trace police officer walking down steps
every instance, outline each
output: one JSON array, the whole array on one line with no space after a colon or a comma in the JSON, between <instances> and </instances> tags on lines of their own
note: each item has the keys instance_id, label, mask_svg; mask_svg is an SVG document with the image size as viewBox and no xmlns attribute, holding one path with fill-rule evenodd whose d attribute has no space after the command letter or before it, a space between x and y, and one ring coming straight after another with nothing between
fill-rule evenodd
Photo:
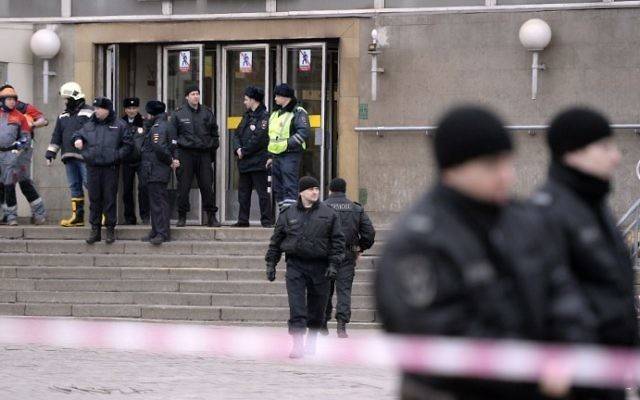
<instances>
[{"instance_id":1,"label":"police officer walking down steps","mask_svg":"<svg viewBox=\"0 0 640 400\"><path fill-rule=\"evenodd\" d=\"M302 177L299 182L299 199L296 205L287 208L279 217L265 258L267 265L267 279L273 282L276 278L276 267L284 251L287 268L286 273L286 283L290 312L288 327L293 339L293 346L290 358L302 358L305 353L311 355L315 353L318 330L323 326L329 288L329 279L335 279L343 258L345 241L338 216L333 209L319 201L319 182L313 177ZM306 343L304 335L308 328Z\"/></svg>"},{"instance_id":2,"label":"police officer walking down steps","mask_svg":"<svg viewBox=\"0 0 640 400\"><path fill-rule=\"evenodd\" d=\"M594 342L602 345L615 346L637 346L639 342L638 322L634 305L634 269L628 251L606 202L615 170L619 166L621 157L607 119L595 111L583 108L573 108L560 113L551 123L547 138L552 160L547 183L532 198L533 203L539 207L563 235L558 243L564 250L567 257L565 263L569 265L588 301L591 311L595 314L597 331ZM624 390L576 389L576 399L586 399L625 400Z\"/></svg>"},{"instance_id":3,"label":"police officer walking down steps","mask_svg":"<svg viewBox=\"0 0 640 400\"><path fill-rule=\"evenodd\" d=\"M263 227L272 227L271 202L267 187L268 182L266 162L269 158L267 148L269 143L268 128L269 114L264 105L264 91L256 87L249 87L245 90L244 101L247 110L233 136L233 149L238 161L239 179L238 191L239 211L238 220L234 227L248 227L249 223L251 204L251 195L254 188L258 195L261 214L261 223Z\"/></svg>"},{"instance_id":4,"label":"police officer walking down steps","mask_svg":"<svg viewBox=\"0 0 640 400\"><path fill-rule=\"evenodd\" d=\"M351 312L351 293L355 272L356 262L361 254L373 246L375 238L375 230L371 221L361 205L350 200L346 196L347 182L341 178L334 178L330 184L330 194L324 203L335 210L339 217L345 238L345 255L342 263L338 269L337 279L331 281L326 313L326 319L322 330L324 334L328 334L326 322L331 319L333 307L332 298L335 289L337 292L336 318L337 322L337 333L339 338L347 338L346 324L350 322Z\"/></svg>"},{"instance_id":5,"label":"police officer walking down steps","mask_svg":"<svg viewBox=\"0 0 640 400\"><path fill-rule=\"evenodd\" d=\"M212 165L215 160L216 151L219 146L219 138L218 127L213 112L207 107L200 104L200 89L196 86L186 87L184 104L175 111L172 117L172 121L177 137L177 154L180 164L177 172L178 180L178 218L177 227L186 227L186 215L190 211L189 194L194 176L196 177L202 198L202 209L206 213L202 224L212 227L221 226L216 216L218 209L215 205L215 195L213 191L213 183L214 179Z\"/></svg>"},{"instance_id":6,"label":"police officer walking down steps","mask_svg":"<svg viewBox=\"0 0 640 400\"><path fill-rule=\"evenodd\" d=\"M146 108L148 115L145 121L146 133L142 139L134 136L134 143L136 147L135 153L139 156L139 176L148 194L147 200L150 205L151 232L141 240L157 245L170 240L170 214L168 192L167 186L171 177L171 169L177 166L177 162L173 156L173 147L171 143L172 133L172 126L168 121L165 104L156 100L147 102Z\"/></svg>"},{"instance_id":7,"label":"police officer walking down steps","mask_svg":"<svg viewBox=\"0 0 640 400\"><path fill-rule=\"evenodd\" d=\"M139 163L130 160L122 162L122 196L124 207L124 216L126 225L135 225L137 221L134 197L134 188L136 173L138 177L138 202L139 214L143 223L148 222L149 216L149 200L146 192L146 188L142 183L140 176ZM133 137L140 135L144 136L143 121L143 116L139 113L140 99L136 97L128 98L123 101L123 106L125 114L122 118L127 125Z\"/></svg>"},{"instance_id":8,"label":"police officer walking down steps","mask_svg":"<svg viewBox=\"0 0 640 400\"><path fill-rule=\"evenodd\" d=\"M79 84L75 82L66 82L60 89L60 96L66 99L66 106L64 111L58 118L51 139L50 144L45 154L47 164L51 165L58 152L61 151L61 159L64 165L71 196L71 208L72 212L70 218L61 220L59 225L66 227L84 226L84 189L87 185L87 172L85 163L79 150L74 147L73 135L89 121L93 113L93 108L85 104L85 97Z\"/></svg>"},{"instance_id":9,"label":"police officer walking down steps","mask_svg":"<svg viewBox=\"0 0 640 400\"><path fill-rule=\"evenodd\" d=\"M116 119L111 99L99 97L94 100L95 111L90 121L79 131L73 136L74 146L80 151L87 165L90 206L90 215L91 233L86 242L92 244L101 240L102 213L107 218L105 222L107 237L105 242L109 244L115 242L115 228L117 221L117 210L116 206L117 198L119 164L129 156L133 148L130 132L125 122L120 119Z\"/></svg>"},{"instance_id":10,"label":"police officer walking down steps","mask_svg":"<svg viewBox=\"0 0 640 400\"><path fill-rule=\"evenodd\" d=\"M443 335L463 337L566 341L587 340L592 334L592 318L576 285L556 253L555 247L548 244L551 232L534 209L510 201L510 191L516 180L511 138L495 116L480 108L469 106L452 110L439 122L433 143L439 170L439 182L402 217L384 252L375 282L378 307L386 330L398 334ZM407 400L451 399L456 400L491 400L538 399L542 395L534 384L420 375L404 373L401 398ZM550 390L548 381L542 386Z\"/></svg>"},{"instance_id":11,"label":"police officer walking down steps","mask_svg":"<svg viewBox=\"0 0 640 400\"><path fill-rule=\"evenodd\" d=\"M276 109L272 112L269 122L269 141L268 150L272 157L266 165L272 165L273 190L276 204L281 212L289 206L296 203L297 193L297 185L303 152L306 148L306 142L310 134L310 126L308 114L303 108L299 106L293 89L288 84L284 83L275 87L275 97Z\"/></svg>"}]
</instances>

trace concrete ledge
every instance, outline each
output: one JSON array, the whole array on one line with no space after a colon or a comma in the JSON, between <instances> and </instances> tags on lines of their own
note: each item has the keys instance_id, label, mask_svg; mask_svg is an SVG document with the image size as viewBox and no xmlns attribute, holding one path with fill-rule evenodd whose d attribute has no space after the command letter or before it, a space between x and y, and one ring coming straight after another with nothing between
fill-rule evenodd
<instances>
[{"instance_id":1,"label":"concrete ledge","mask_svg":"<svg viewBox=\"0 0 640 400\"><path fill-rule=\"evenodd\" d=\"M4 292L0 292L0 303L15 303L17 300L17 292L6 292L2 291Z\"/></svg>"},{"instance_id":2,"label":"concrete ledge","mask_svg":"<svg viewBox=\"0 0 640 400\"><path fill-rule=\"evenodd\" d=\"M155 319L184 320L192 320L213 321L221 319L221 312L219 308L205 307L192 307L170 306L160 306L156 307L142 307L142 318Z\"/></svg>"},{"instance_id":3,"label":"concrete ledge","mask_svg":"<svg viewBox=\"0 0 640 400\"><path fill-rule=\"evenodd\" d=\"M134 303L134 293L112 292L66 292L28 291L26 292L17 292L17 301L25 303L59 303L70 304L74 303L107 304L129 304Z\"/></svg>"},{"instance_id":4,"label":"concrete ledge","mask_svg":"<svg viewBox=\"0 0 640 400\"><path fill-rule=\"evenodd\" d=\"M36 290L41 291L64 291L69 292L73 291L116 292L176 292L178 289L178 282L164 281L136 280L111 280L107 281L93 280L39 280L34 282ZM22 289L26 291L32 289Z\"/></svg>"},{"instance_id":5,"label":"concrete ledge","mask_svg":"<svg viewBox=\"0 0 640 400\"><path fill-rule=\"evenodd\" d=\"M15 303L17 304L0 304L0 315L11 316L21 316L25 315L25 311L26 305L24 304L19 304Z\"/></svg>"},{"instance_id":6,"label":"concrete ledge","mask_svg":"<svg viewBox=\"0 0 640 400\"><path fill-rule=\"evenodd\" d=\"M75 317L130 317L139 318L141 315L141 309L139 305L72 305L72 315Z\"/></svg>"},{"instance_id":7,"label":"concrete ledge","mask_svg":"<svg viewBox=\"0 0 640 400\"><path fill-rule=\"evenodd\" d=\"M26 304L25 315L30 316L72 316L72 309L71 305L65 304Z\"/></svg>"}]
</instances>

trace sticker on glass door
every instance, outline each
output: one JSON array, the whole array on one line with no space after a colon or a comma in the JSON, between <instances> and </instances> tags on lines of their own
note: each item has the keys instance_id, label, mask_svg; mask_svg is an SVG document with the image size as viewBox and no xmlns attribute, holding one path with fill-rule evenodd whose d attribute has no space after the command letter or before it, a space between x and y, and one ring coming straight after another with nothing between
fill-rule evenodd
<instances>
[{"instance_id":1,"label":"sticker on glass door","mask_svg":"<svg viewBox=\"0 0 640 400\"><path fill-rule=\"evenodd\" d=\"M239 59L240 63L240 71L243 73L251 73L253 70L253 55L251 51L244 51L240 53Z\"/></svg>"}]
</instances>

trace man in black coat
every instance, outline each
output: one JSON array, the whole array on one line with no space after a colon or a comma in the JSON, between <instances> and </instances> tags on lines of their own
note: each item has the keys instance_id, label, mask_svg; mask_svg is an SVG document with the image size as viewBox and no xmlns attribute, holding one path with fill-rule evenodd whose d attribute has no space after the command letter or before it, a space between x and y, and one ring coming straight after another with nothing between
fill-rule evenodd
<instances>
[{"instance_id":1,"label":"man in black coat","mask_svg":"<svg viewBox=\"0 0 640 400\"><path fill-rule=\"evenodd\" d=\"M439 168L439 182L401 218L387 245L376 275L376 295L378 307L385 330L399 334L565 341L585 341L593 336L593 321L583 298L552 244L552 231L545 226L532 208L512 203L509 195L515 179L512 142L501 121L485 110L473 106L453 109L440 121L434 140L435 157ZM492 400L537 399L541 396L535 385L404 373L401 399L415 400L443 398L457 400Z\"/></svg>"},{"instance_id":2,"label":"man in black coat","mask_svg":"<svg viewBox=\"0 0 640 400\"><path fill-rule=\"evenodd\" d=\"M162 102L153 100L148 102L145 108L148 114L145 123L146 132L143 141L136 140L135 144L140 155L139 168L139 176L147 190L150 211L151 231L143 240L155 245L159 245L170 240L170 214L168 192L167 186L171 177L171 169L178 165L173 156L173 146L171 145L172 127L165 112L166 106Z\"/></svg>"},{"instance_id":3,"label":"man in black coat","mask_svg":"<svg viewBox=\"0 0 640 400\"><path fill-rule=\"evenodd\" d=\"M324 203L335 210L340 219L343 232L345 236L345 255L342 263L338 270L337 278L331 281L326 313L326 319L322 330L323 334L328 334L326 322L331 319L333 307L332 301L333 293L337 289L336 317L337 323L337 333L339 338L347 338L346 324L350 322L351 312L351 293L355 272L356 262L361 254L373 246L375 238L375 230L371 221L361 205L348 199L346 195L347 184L343 178L334 178L330 184L330 194Z\"/></svg>"},{"instance_id":4,"label":"man in black coat","mask_svg":"<svg viewBox=\"0 0 640 400\"><path fill-rule=\"evenodd\" d=\"M237 158L239 174L238 196L239 206L238 222L233 226L240 227L248 227L249 223L251 204L251 195L254 188L256 190L259 200L261 215L261 223L263 227L272 227L271 202L267 189L268 181L266 163L269 157L267 149L269 143L268 128L269 114L264 105L264 91L259 88L250 86L245 90L244 99L244 104L247 110L232 137L234 154Z\"/></svg>"},{"instance_id":5,"label":"man in black coat","mask_svg":"<svg viewBox=\"0 0 640 400\"><path fill-rule=\"evenodd\" d=\"M274 281L276 277L276 266L280 260L283 251L286 255L286 283L290 312L290 318L288 322L289 332L293 338L293 347L290 358L302 358L305 352L314 355L317 335L323 324L329 289L329 279L335 279L343 258L345 241L338 216L333 209L319 201L319 182L313 177L302 177L299 182L299 199L297 204L286 209L279 217L265 258L267 265L267 280ZM305 344L303 335L309 329Z\"/></svg>"},{"instance_id":6,"label":"man in black coat","mask_svg":"<svg viewBox=\"0 0 640 400\"><path fill-rule=\"evenodd\" d=\"M634 305L634 272L629 253L606 202L614 173L620 162L621 155L616 145L607 119L595 111L583 108L572 108L561 113L552 120L548 134L548 140L552 161L547 182L532 198L532 202L540 208L561 234L559 244L565 251L565 262L570 268L587 300L597 322L597 335L594 342L602 345L636 347L640 341L637 317ZM625 399L624 391L583 389L576 391L576 399Z\"/></svg>"},{"instance_id":7,"label":"man in black coat","mask_svg":"<svg viewBox=\"0 0 640 400\"><path fill-rule=\"evenodd\" d=\"M143 224L148 222L149 216L149 202L145 187L142 183L139 172L139 163L136 161L129 160L122 163L122 186L125 224L130 225L136 225L137 221L134 198L135 177L138 175L138 202L139 214ZM143 118L139 111L140 99L136 97L128 98L123 101L123 107L126 114L121 118L127 125L133 137L145 134L143 127Z\"/></svg>"},{"instance_id":8,"label":"man in black coat","mask_svg":"<svg viewBox=\"0 0 640 400\"><path fill-rule=\"evenodd\" d=\"M106 243L110 244L115 241L115 228L117 221L117 208L118 168L120 163L128 157L133 149L131 134L124 121L116 118L111 100L104 97L99 97L94 100L93 104L95 111L91 119L73 136L74 146L80 151L87 166L88 184L90 204L90 213L91 233L86 242L92 244L101 240L102 214L107 218L105 223L107 236Z\"/></svg>"},{"instance_id":9,"label":"man in black coat","mask_svg":"<svg viewBox=\"0 0 640 400\"><path fill-rule=\"evenodd\" d=\"M216 216L218 209L215 204L215 194L213 190L214 179L212 165L215 161L216 152L219 146L219 138L218 127L212 110L200 103L200 92L197 86L186 87L184 104L175 111L171 119L176 136L174 140L177 147L177 156L180 162L180 166L177 171L178 183L178 221L176 226L181 227L186 226L186 216L190 209L189 196L194 175L196 177L202 198L202 209L205 213L202 224L212 227L221 226Z\"/></svg>"}]
</instances>

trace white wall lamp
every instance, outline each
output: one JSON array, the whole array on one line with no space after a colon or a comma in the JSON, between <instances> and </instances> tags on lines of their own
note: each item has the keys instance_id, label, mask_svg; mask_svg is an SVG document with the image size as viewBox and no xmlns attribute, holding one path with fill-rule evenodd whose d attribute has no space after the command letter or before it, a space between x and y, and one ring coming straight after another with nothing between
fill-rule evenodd
<instances>
[{"instance_id":1,"label":"white wall lamp","mask_svg":"<svg viewBox=\"0 0 640 400\"><path fill-rule=\"evenodd\" d=\"M378 55L382 53L379 49L378 32L377 28L371 31L372 42L369 46L368 51L372 58L371 69L371 100L376 102L377 96L377 78L379 74L384 72L384 68L378 68Z\"/></svg>"},{"instance_id":2,"label":"white wall lamp","mask_svg":"<svg viewBox=\"0 0 640 400\"><path fill-rule=\"evenodd\" d=\"M58 53L61 47L61 41L57 34L51 29L40 29L32 35L30 42L31 51L38 57L43 59L43 103L48 104L48 93L49 77L57 75L55 73L49 70L49 60L55 57Z\"/></svg>"},{"instance_id":3,"label":"white wall lamp","mask_svg":"<svg viewBox=\"0 0 640 400\"><path fill-rule=\"evenodd\" d=\"M519 36L520 41L525 48L533 53L532 72L532 100L536 100L538 89L538 71L545 70L546 65L539 62L539 53L547 47L551 40L552 36L551 28L549 26L545 21L536 18L527 21L520 27Z\"/></svg>"}]
</instances>

